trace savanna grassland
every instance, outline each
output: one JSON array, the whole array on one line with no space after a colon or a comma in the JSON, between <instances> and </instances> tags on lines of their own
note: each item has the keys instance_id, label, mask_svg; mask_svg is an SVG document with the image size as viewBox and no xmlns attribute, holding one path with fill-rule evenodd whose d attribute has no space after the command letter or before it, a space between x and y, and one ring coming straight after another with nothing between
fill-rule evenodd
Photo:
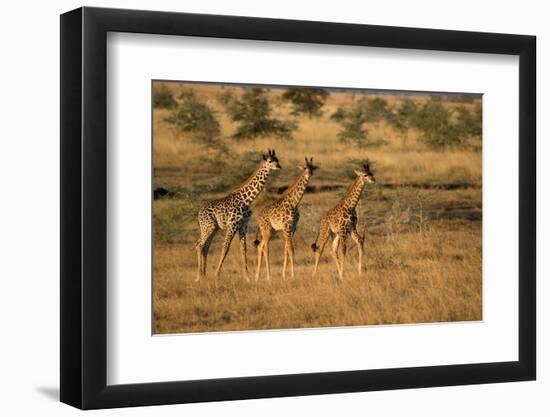
<instances>
[{"instance_id":1,"label":"savanna grassland","mask_svg":"<svg viewBox=\"0 0 550 417\"><path fill-rule=\"evenodd\" d=\"M473 114L482 102L480 97L414 95L366 92L330 91L318 115L292 114L292 104L281 97L285 90L276 88L267 91L272 117L293 123L291 135L264 134L249 138L235 137L241 124L228 111L229 95L238 100L245 90L238 86L154 82L153 87L173 98L167 105L154 106L153 114L154 189L164 191L154 199L153 243L153 330L155 334L241 330L324 327L482 320L482 165L481 138L472 133L462 134L459 142L441 146L426 139L426 132L411 124L402 129L390 120L404 101L411 101L419 108L433 102L447 111L455 129L462 108ZM210 249L207 278L196 283L197 257L194 244L198 236L197 211L203 201L221 197L240 185L257 167L268 148L275 148L283 169L271 174L265 188L252 205L253 214L248 229L248 264L252 278L246 283L241 271L238 238L234 240L220 276L217 280L214 274L224 233L217 234ZM295 237L295 280L281 277L283 259L282 240L278 234L271 240L270 253L272 280L266 282L264 266L259 282L254 281L257 253L253 243L256 233L256 215L264 205L278 198L301 172L299 168L306 156L312 157L318 166L299 207L301 217ZM311 247L316 238L320 219L345 193L355 177L354 172L368 157L377 182L368 185L357 208L359 233L365 235L364 271L360 276L357 272L357 250L349 238L344 278L340 281L327 244L316 278L311 279L314 257ZM362 99L366 102L381 97L387 106L383 116L360 124L367 133L359 141L342 138L343 125L333 115L341 108L350 108ZM174 121L180 95L191 90L203 121L215 116L218 130L205 132L183 127ZM207 107L212 115L203 114Z\"/></svg>"}]
</instances>

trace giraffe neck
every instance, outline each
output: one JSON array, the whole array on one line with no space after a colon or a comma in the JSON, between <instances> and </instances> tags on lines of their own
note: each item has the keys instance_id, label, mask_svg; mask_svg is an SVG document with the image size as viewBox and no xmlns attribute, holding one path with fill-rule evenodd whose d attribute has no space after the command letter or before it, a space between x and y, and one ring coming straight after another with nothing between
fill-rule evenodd
<instances>
[{"instance_id":1,"label":"giraffe neck","mask_svg":"<svg viewBox=\"0 0 550 417\"><path fill-rule=\"evenodd\" d=\"M267 180L270 171L266 164L262 163L256 170L243 184L243 185L233 192L233 194L238 194L242 202L246 204L250 204L258 195L262 190Z\"/></svg>"},{"instance_id":2,"label":"giraffe neck","mask_svg":"<svg viewBox=\"0 0 550 417\"><path fill-rule=\"evenodd\" d=\"M284 193L281 199L287 202L289 202L292 207L296 207L301 200L306 189L311 176L309 172L306 169Z\"/></svg>"},{"instance_id":3,"label":"giraffe neck","mask_svg":"<svg viewBox=\"0 0 550 417\"><path fill-rule=\"evenodd\" d=\"M358 176L355 181L342 201L342 205L347 209L351 209L355 208L358 203L366 183L364 179Z\"/></svg>"}]
</instances>

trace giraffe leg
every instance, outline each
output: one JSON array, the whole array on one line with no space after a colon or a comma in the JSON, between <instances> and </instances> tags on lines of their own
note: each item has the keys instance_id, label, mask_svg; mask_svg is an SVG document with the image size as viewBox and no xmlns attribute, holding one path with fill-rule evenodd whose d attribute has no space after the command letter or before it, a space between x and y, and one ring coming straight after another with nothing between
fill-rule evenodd
<instances>
[{"instance_id":1,"label":"giraffe leg","mask_svg":"<svg viewBox=\"0 0 550 417\"><path fill-rule=\"evenodd\" d=\"M236 232L236 228L231 228L226 231L226 233L223 245L221 251L220 259L216 270L216 277L218 277L220 273L223 263L226 257L231 244L231 242Z\"/></svg>"},{"instance_id":2,"label":"giraffe leg","mask_svg":"<svg viewBox=\"0 0 550 417\"><path fill-rule=\"evenodd\" d=\"M202 275L206 277L207 267L207 260L209 252L210 247L214 237L218 230L217 226L212 233L208 238L205 243L203 250L202 269Z\"/></svg>"},{"instance_id":3,"label":"giraffe leg","mask_svg":"<svg viewBox=\"0 0 550 417\"><path fill-rule=\"evenodd\" d=\"M284 281L286 278L286 271L287 267L288 253L286 239L286 235L285 237L285 241L283 245L283 259L284 259L283 264L282 277Z\"/></svg>"},{"instance_id":4,"label":"giraffe leg","mask_svg":"<svg viewBox=\"0 0 550 417\"><path fill-rule=\"evenodd\" d=\"M312 278L314 278L317 272L319 262L323 252L325 246L330 235L330 232L327 226L326 228L322 222L321 229L319 234L318 245L316 243L315 256L315 260L314 269L312 274Z\"/></svg>"},{"instance_id":5,"label":"giraffe leg","mask_svg":"<svg viewBox=\"0 0 550 417\"><path fill-rule=\"evenodd\" d=\"M291 276L292 280L295 278L294 273L294 256L293 237L291 232L285 232L284 237L284 249L285 259L283 267L283 278L285 278L286 267L287 263L287 257L290 264Z\"/></svg>"},{"instance_id":6,"label":"giraffe leg","mask_svg":"<svg viewBox=\"0 0 550 417\"><path fill-rule=\"evenodd\" d=\"M206 275L206 264L208 252L213 238L216 233L218 229L217 224L211 223L206 225L201 228L201 236L197 242L196 246L198 257L198 264L196 281L199 281L201 277Z\"/></svg>"},{"instance_id":7,"label":"giraffe leg","mask_svg":"<svg viewBox=\"0 0 550 417\"><path fill-rule=\"evenodd\" d=\"M243 225L239 230L239 235L241 254L241 259L243 266L243 272L246 282L249 282L249 273L247 263L247 258L246 235L246 226Z\"/></svg>"},{"instance_id":8,"label":"giraffe leg","mask_svg":"<svg viewBox=\"0 0 550 417\"><path fill-rule=\"evenodd\" d=\"M289 251L289 234L287 231L283 231L283 254L284 258L282 275L283 279L286 279L286 274L287 266L289 262L291 257ZM293 273L292 276L293 278Z\"/></svg>"},{"instance_id":9,"label":"giraffe leg","mask_svg":"<svg viewBox=\"0 0 550 417\"><path fill-rule=\"evenodd\" d=\"M271 277L269 261L269 240L265 240L267 241L264 241L264 248L263 246L264 252L264 257L267 275L267 280L270 281L271 281Z\"/></svg>"},{"instance_id":10,"label":"giraffe leg","mask_svg":"<svg viewBox=\"0 0 550 417\"><path fill-rule=\"evenodd\" d=\"M261 266L262 258L265 253L265 248L268 244L271 237L272 229L270 224L264 224L260 223L261 240L258 246L258 260L255 280L258 281L260 276L261 270Z\"/></svg>"},{"instance_id":11,"label":"giraffe leg","mask_svg":"<svg viewBox=\"0 0 550 417\"><path fill-rule=\"evenodd\" d=\"M291 276L293 280L295 278L294 269L294 250L293 237L291 234L289 242L290 243L289 252L290 260L291 272Z\"/></svg>"},{"instance_id":12,"label":"giraffe leg","mask_svg":"<svg viewBox=\"0 0 550 417\"><path fill-rule=\"evenodd\" d=\"M340 236L336 235L333 240L331 253L337 268L338 274L340 278L342 277L342 273L340 267L340 263L338 257L338 250L340 242Z\"/></svg>"},{"instance_id":13,"label":"giraffe leg","mask_svg":"<svg viewBox=\"0 0 550 417\"><path fill-rule=\"evenodd\" d=\"M195 282L198 282L200 280L202 273L202 264L203 254L202 249L197 248L197 258L198 256L197 263L197 274L195 280Z\"/></svg>"},{"instance_id":14,"label":"giraffe leg","mask_svg":"<svg viewBox=\"0 0 550 417\"><path fill-rule=\"evenodd\" d=\"M257 251L257 266L255 278L255 281L258 281L261 271L261 266L263 251L264 240L262 238L262 241L258 244Z\"/></svg>"},{"instance_id":15,"label":"giraffe leg","mask_svg":"<svg viewBox=\"0 0 550 417\"><path fill-rule=\"evenodd\" d=\"M358 234L357 230L353 230L351 234L351 236L354 242L355 242L358 249L358 273L361 274L362 272L362 260L364 249L363 247L364 243L364 239Z\"/></svg>"},{"instance_id":16,"label":"giraffe leg","mask_svg":"<svg viewBox=\"0 0 550 417\"><path fill-rule=\"evenodd\" d=\"M340 274L340 279L343 279L344 269L344 264L346 252L346 235L342 235L344 236L340 236L339 241L338 249L340 250L340 266L339 270Z\"/></svg>"}]
</instances>

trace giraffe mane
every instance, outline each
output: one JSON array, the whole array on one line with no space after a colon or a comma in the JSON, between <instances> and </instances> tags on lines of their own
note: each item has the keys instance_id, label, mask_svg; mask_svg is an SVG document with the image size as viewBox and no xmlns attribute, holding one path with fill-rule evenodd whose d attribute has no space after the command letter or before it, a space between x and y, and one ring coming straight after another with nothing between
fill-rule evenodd
<instances>
[{"instance_id":1,"label":"giraffe mane","mask_svg":"<svg viewBox=\"0 0 550 417\"><path fill-rule=\"evenodd\" d=\"M260 171L264 169L264 163L262 162L256 168L241 184L235 187L231 190L230 194L236 193L250 184L258 174Z\"/></svg>"},{"instance_id":2,"label":"giraffe mane","mask_svg":"<svg viewBox=\"0 0 550 417\"><path fill-rule=\"evenodd\" d=\"M299 185L302 181L304 177L307 173L307 171L303 171L293 182L284 192L281 198L283 199L284 198L289 195L298 188Z\"/></svg>"}]
</instances>

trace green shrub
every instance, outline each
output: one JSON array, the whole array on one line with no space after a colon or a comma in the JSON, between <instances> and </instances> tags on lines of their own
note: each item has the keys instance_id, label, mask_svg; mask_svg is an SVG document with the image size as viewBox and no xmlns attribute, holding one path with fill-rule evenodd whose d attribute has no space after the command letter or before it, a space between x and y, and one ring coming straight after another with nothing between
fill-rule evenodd
<instances>
[{"instance_id":1,"label":"green shrub","mask_svg":"<svg viewBox=\"0 0 550 417\"><path fill-rule=\"evenodd\" d=\"M195 139L212 147L221 146L219 141L220 125L213 111L196 97L193 90L186 90L181 93L177 107L173 110L171 115L165 119L174 126L177 131L191 133Z\"/></svg>"},{"instance_id":2,"label":"green shrub","mask_svg":"<svg viewBox=\"0 0 550 417\"><path fill-rule=\"evenodd\" d=\"M259 153L256 151L249 151L241 155L228 157L227 157L222 160L217 159L211 163L215 163L223 174L224 175L217 175L211 179L206 187L206 191L209 193L221 192L233 189L244 182L254 171L261 159Z\"/></svg>"},{"instance_id":3,"label":"green shrub","mask_svg":"<svg viewBox=\"0 0 550 417\"><path fill-rule=\"evenodd\" d=\"M406 97L401 103L401 104L395 111L391 112L388 118L388 122L396 129L400 131L402 134L407 132L410 127L412 127L415 116L418 110L418 105L412 100Z\"/></svg>"},{"instance_id":4,"label":"green shrub","mask_svg":"<svg viewBox=\"0 0 550 417\"><path fill-rule=\"evenodd\" d=\"M226 107L230 106L234 103L235 99L235 98L231 91L223 89L216 97L218 102L223 106Z\"/></svg>"},{"instance_id":5,"label":"green shrub","mask_svg":"<svg viewBox=\"0 0 550 417\"><path fill-rule=\"evenodd\" d=\"M466 94L462 94L460 95L454 95L451 97L451 101L462 103L473 103L474 101L474 96Z\"/></svg>"},{"instance_id":6,"label":"green shrub","mask_svg":"<svg viewBox=\"0 0 550 417\"><path fill-rule=\"evenodd\" d=\"M170 89L163 84L153 87L153 108L161 108L170 109L174 108L177 104Z\"/></svg>"},{"instance_id":7,"label":"green shrub","mask_svg":"<svg viewBox=\"0 0 550 417\"><path fill-rule=\"evenodd\" d=\"M482 107L481 103L478 103L475 107L473 118L473 125L472 134L479 137L481 140L482 132L482 127L483 123L482 122L483 118L482 113Z\"/></svg>"},{"instance_id":8,"label":"green shrub","mask_svg":"<svg viewBox=\"0 0 550 417\"><path fill-rule=\"evenodd\" d=\"M153 216L154 228L153 226L154 239L158 244L179 243L187 241L190 239L189 233L185 233L193 226L196 221L196 215L201 202L198 196L195 192L184 189L179 189L176 199L161 200L155 202Z\"/></svg>"},{"instance_id":9,"label":"green shrub","mask_svg":"<svg viewBox=\"0 0 550 417\"><path fill-rule=\"evenodd\" d=\"M451 118L452 111L446 110L442 104L437 100L431 100L426 103L417 111L412 120L414 127L418 128L422 133L422 140L430 147L435 148L456 147L463 144L465 136L457 124L452 123Z\"/></svg>"},{"instance_id":10,"label":"green shrub","mask_svg":"<svg viewBox=\"0 0 550 417\"><path fill-rule=\"evenodd\" d=\"M388 105L387 101L383 98L376 97L376 98L365 101L364 99L359 101L366 106L366 114L367 122L378 122L382 120L386 120L390 118L392 113Z\"/></svg>"},{"instance_id":11,"label":"green shrub","mask_svg":"<svg viewBox=\"0 0 550 417\"><path fill-rule=\"evenodd\" d=\"M352 142L359 146L364 146L367 144L368 136L368 132L365 126L367 119L366 109L362 100L355 102L350 106L341 106L331 115L331 119L340 124L341 129L338 135L341 141L348 142Z\"/></svg>"},{"instance_id":12,"label":"green shrub","mask_svg":"<svg viewBox=\"0 0 550 417\"><path fill-rule=\"evenodd\" d=\"M339 123L340 123L346 119L348 112L348 111L345 106L341 106L337 108L337 110L331 115L331 119Z\"/></svg>"},{"instance_id":13,"label":"green shrub","mask_svg":"<svg viewBox=\"0 0 550 417\"><path fill-rule=\"evenodd\" d=\"M221 100L226 102L226 108L228 113L232 120L239 123L236 131L233 136L236 139L246 139L273 135L275 136L289 138L297 126L296 122L277 119L271 116L272 110L269 98L265 89L255 87L245 89L245 91L239 99L226 95L222 96Z\"/></svg>"},{"instance_id":14,"label":"green shrub","mask_svg":"<svg viewBox=\"0 0 550 417\"><path fill-rule=\"evenodd\" d=\"M464 106L459 106L455 109L457 113L457 123L458 127L464 135L472 136L481 138L482 130L482 116L481 105L477 105L475 109L473 114Z\"/></svg>"},{"instance_id":15,"label":"green shrub","mask_svg":"<svg viewBox=\"0 0 550 417\"><path fill-rule=\"evenodd\" d=\"M312 88L296 87L294 88L290 88L285 91L282 96L283 99L292 103L293 108L291 114L296 115L304 114L308 116L308 118L317 117L321 116L323 113L321 109L325 103L329 95L328 91L318 88Z\"/></svg>"}]
</instances>

